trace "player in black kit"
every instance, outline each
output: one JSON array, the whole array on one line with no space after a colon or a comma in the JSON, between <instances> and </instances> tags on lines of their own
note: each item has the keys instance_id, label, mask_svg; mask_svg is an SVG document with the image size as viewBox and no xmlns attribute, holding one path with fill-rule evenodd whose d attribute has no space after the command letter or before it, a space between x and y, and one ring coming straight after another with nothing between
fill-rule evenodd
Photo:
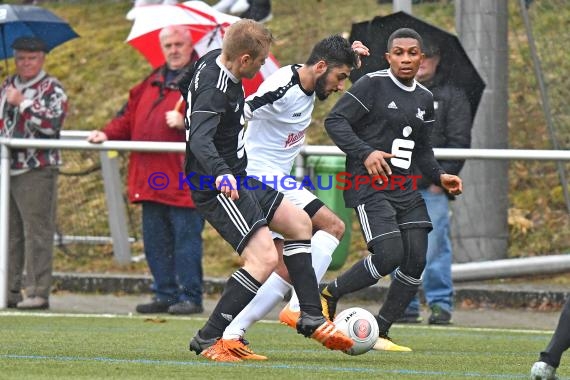
<instances>
[{"instance_id":1,"label":"player in black kit","mask_svg":"<svg viewBox=\"0 0 570 380\"><path fill-rule=\"evenodd\" d=\"M341 296L375 284L380 278L395 271L387 297L376 318L380 328L380 336L373 349L393 351L409 351L409 348L397 345L388 338L388 331L394 321L399 318L418 289L426 260L428 233L431 229L431 221L411 170L412 162L416 163L424 175L454 195L462 193L462 183L459 177L445 173L435 159L429 138L430 129L434 121L433 95L414 79L423 58L421 36L413 29L404 28L396 30L389 38L386 58L390 65L389 69L370 73L359 79L338 101L325 121L325 127L332 140L347 154L346 172L350 174L344 192L346 206L356 210L370 255L343 273L322 291L323 313L332 320L336 311L336 303Z\"/></svg>"},{"instance_id":2,"label":"player in black kit","mask_svg":"<svg viewBox=\"0 0 570 380\"><path fill-rule=\"evenodd\" d=\"M255 354L242 339L221 339L225 328L254 297L258 289L274 270L279 258L269 227L285 236L283 259L301 303L301 316L297 324L297 332L317 340L329 349L344 350L353 345L353 341L337 330L334 325L323 317L316 277L311 264L311 246L312 226L308 214L284 198L282 194L254 179L246 177L247 156L244 147L244 97L241 79L254 77L267 57L272 39L271 33L262 24L245 18L231 25L225 34L222 49L208 53L196 63L187 94L189 108L186 114L188 130L187 142L186 173L197 209L244 260L244 266L231 276L218 303L206 323L191 340L189 349L207 358L218 361L265 360L265 356Z\"/></svg>"}]
</instances>

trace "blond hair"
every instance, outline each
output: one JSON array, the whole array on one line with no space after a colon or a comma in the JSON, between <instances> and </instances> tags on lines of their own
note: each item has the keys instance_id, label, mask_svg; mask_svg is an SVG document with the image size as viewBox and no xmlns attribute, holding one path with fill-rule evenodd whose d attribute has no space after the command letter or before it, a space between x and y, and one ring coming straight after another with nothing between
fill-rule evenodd
<instances>
[{"instance_id":1,"label":"blond hair","mask_svg":"<svg viewBox=\"0 0 570 380\"><path fill-rule=\"evenodd\" d=\"M243 54L248 54L254 59L270 45L273 41L273 37L270 31L263 24L250 19L242 19L230 26L224 36L222 48L222 52L229 61L233 60Z\"/></svg>"}]
</instances>

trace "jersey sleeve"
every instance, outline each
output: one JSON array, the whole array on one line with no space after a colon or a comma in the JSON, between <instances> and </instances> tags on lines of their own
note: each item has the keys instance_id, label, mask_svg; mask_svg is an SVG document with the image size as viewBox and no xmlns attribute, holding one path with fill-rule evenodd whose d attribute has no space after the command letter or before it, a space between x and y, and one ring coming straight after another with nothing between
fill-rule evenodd
<instances>
[{"instance_id":1,"label":"jersey sleeve","mask_svg":"<svg viewBox=\"0 0 570 380\"><path fill-rule=\"evenodd\" d=\"M369 77L364 76L355 83L350 90L345 92L334 106L325 120L325 129L335 144L348 155L363 161L365 160L367 156L375 150L358 136L354 130L353 126L358 124L371 110L373 102L373 84Z\"/></svg>"},{"instance_id":2,"label":"jersey sleeve","mask_svg":"<svg viewBox=\"0 0 570 380\"><path fill-rule=\"evenodd\" d=\"M471 129L472 125L471 108L468 99L464 92L460 89L454 87L449 89L451 95L449 98L448 110L445 114L447 119L439 121L445 126L445 133L447 140L445 148L470 148L471 144ZM448 173L457 175L461 170L464 164L465 160L442 160L441 165L444 170Z\"/></svg>"},{"instance_id":3,"label":"jersey sleeve","mask_svg":"<svg viewBox=\"0 0 570 380\"><path fill-rule=\"evenodd\" d=\"M214 143L214 138L222 115L225 111L227 101L224 93L213 87L209 87L193 95L193 101L189 119L189 147L193 154L200 164L206 170L206 174L216 177L222 175L231 173L230 168L219 154Z\"/></svg>"}]
</instances>

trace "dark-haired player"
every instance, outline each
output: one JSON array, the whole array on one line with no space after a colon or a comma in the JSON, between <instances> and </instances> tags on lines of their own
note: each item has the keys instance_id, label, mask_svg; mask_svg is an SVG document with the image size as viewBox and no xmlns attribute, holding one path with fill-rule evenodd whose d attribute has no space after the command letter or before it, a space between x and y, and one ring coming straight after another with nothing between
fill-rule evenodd
<instances>
[{"instance_id":1,"label":"dark-haired player","mask_svg":"<svg viewBox=\"0 0 570 380\"><path fill-rule=\"evenodd\" d=\"M428 233L431 229L431 222L423 199L414 182L411 167L413 162L420 168L422 174L454 195L461 194L462 183L459 177L445 173L435 159L429 137L434 118L433 95L414 79L424 56L422 52L422 39L416 31L408 28L397 29L389 38L386 56L390 69L370 73L359 79L338 101L325 121L325 127L331 138L347 155L346 171L354 176L370 176L369 185L352 186L344 191L346 205L356 210L364 237L371 254L343 273L322 291L324 315L334 319L338 299L344 295L375 284L380 278L395 271L387 297L376 318L380 328L380 336L374 350L410 351L408 347L395 345L388 337L389 328L402 314L420 285L422 272L425 266ZM406 178L406 182L390 180L393 174L395 179Z\"/></svg>"},{"instance_id":2,"label":"dark-haired player","mask_svg":"<svg viewBox=\"0 0 570 380\"><path fill-rule=\"evenodd\" d=\"M311 123L312 113L316 99L325 100L331 93L343 90L352 69L360 65L359 55L368 55L368 50L359 40L351 43L339 35L332 35L316 43L305 63L284 66L266 79L255 93L246 100L246 117L249 121L244 140L248 158L247 173L267 182L283 193L285 197L310 216L313 227L311 246L312 265L318 281L322 279L332 259L332 255L344 233L344 222L310 191L306 189L290 175L294 162L304 145L306 131ZM256 296L230 324L223 333L225 338L241 338L252 324L262 318L280 302L291 289L286 268L281 264L259 290ZM281 322L295 328L299 315L299 303L294 293L290 302L280 313L279 318ZM274 235L274 240L279 252L283 247L283 236Z\"/></svg>"},{"instance_id":3,"label":"dark-haired player","mask_svg":"<svg viewBox=\"0 0 570 380\"><path fill-rule=\"evenodd\" d=\"M222 49L207 53L196 63L188 93L187 123L188 127L186 171L192 188L192 196L198 210L244 260L244 265L231 276L218 303L206 323L191 340L189 349L214 361L239 361L243 359L262 360L267 357L254 354L241 339L223 339L222 333L231 320L253 299L262 283L267 279L277 265L279 255L274 245L268 225L286 237L284 245L284 261L302 305L297 331L305 336L314 338L330 349L344 350L353 345L352 340L336 330L335 326L323 317L315 274L311 267L311 244L312 226L309 216L286 199L276 190L246 176L247 157L244 147L244 95L241 79L254 77L267 57L273 37L268 29L258 22L244 19L231 25L225 34ZM208 182L211 177L215 183Z\"/></svg>"}]
</instances>

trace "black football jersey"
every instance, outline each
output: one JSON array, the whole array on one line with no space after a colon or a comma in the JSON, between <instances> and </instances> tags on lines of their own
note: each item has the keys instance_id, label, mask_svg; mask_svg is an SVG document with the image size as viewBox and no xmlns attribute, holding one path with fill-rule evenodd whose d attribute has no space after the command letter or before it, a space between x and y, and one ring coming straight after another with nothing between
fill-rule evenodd
<instances>
[{"instance_id":1,"label":"black football jersey","mask_svg":"<svg viewBox=\"0 0 570 380\"><path fill-rule=\"evenodd\" d=\"M444 173L434 157L429 137L434 120L433 94L416 81L409 87L401 83L388 69L370 73L362 77L347 91L343 95L332 109L325 122L326 130L337 146L347 154L346 170L352 178L351 186L345 186L345 199L348 207L354 207L363 202L371 193L380 191L392 199L400 199L412 194L417 187L413 178L412 163L417 164L423 175L427 176L435 183L440 184L439 176ZM392 169L392 178L383 186L360 186L356 190L355 181L356 176L369 176L363 162L375 149L396 155L386 160Z\"/></svg>"},{"instance_id":2,"label":"black football jersey","mask_svg":"<svg viewBox=\"0 0 570 380\"><path fill-rule=\"evenodd\" d=\"M195 173L191 180L194 185L198 186L201 175L215 177L230 173L236 176L244 176L247 162L243 139L245 122L243 114L244 96L242 82L220 63L220 49L209 52L196 63L194 75L190 83L187 100L189 105L186 115L187 137L186 162L185 166L186 174Z\"/></svg>"}]
</instances>

